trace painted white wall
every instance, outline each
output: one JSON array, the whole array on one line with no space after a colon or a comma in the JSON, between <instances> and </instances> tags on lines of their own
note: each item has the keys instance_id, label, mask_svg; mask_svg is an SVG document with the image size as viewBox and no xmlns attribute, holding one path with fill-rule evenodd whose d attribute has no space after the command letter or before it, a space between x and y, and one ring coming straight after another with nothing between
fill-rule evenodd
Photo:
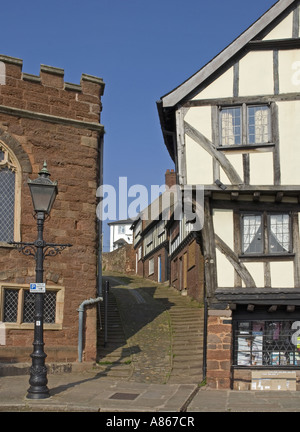
<instances>
[{"instance_id":1,"label":"painted white wall","mask_svg":"<svg viewBox=\"0 0 300 432\"><path fill-rule=\"evenodd\" d=\"M241 59L239 68L240 72L239 79L239 96L245 96L258 95L273 94L274 90L273 65L273 51L254 51L250 52Z\"/></svg>"},{"instance_id":2,"label":"painted white wall","mask_svg":"<svg viewBox=\"0 0 300 432\"><path fill-rule=\"evenodd\" d=\"M193 98L194 100L201 99L210 99L224 97L233 97L233 81L234 77L233 66L202 91L195 97Z\"/></svg>"},{"instance_id":3,"label":"painted white wall","mask_svg":"<svg viewBox=\"0 0 300 432\"><path fill-rule=\"evenodd\" d=\"M277 288L282 288L280 287L289 288L293 288L294 286L294 265L292 261L288 262L271 262L270 266L271 270L271 283L272 287Z\"/></svg>"},{"instance_id":4,"label":"painted white wall","mask_svg":"<svg viewBox=\"0 0 300 432\"><path fill-rule=\"evenodd\" d=\"M292 38L293 20L293 11L272 30L267 34L263 40L270 40L283 39Z\"/></svg>"},{"instance_id":5,"label":"painted white wall","mask_svg":"<svg viewBox=\"0 0 300 432\"><path fill-rule=\"evenodd\" d=\"M296 185L300 184L300 171L299 167L300 157L300 145L299 143L300 139L299 135L300 101L288 101L286 102L278 102L279 118L280 159L281 173L281 183L284 185Z\"/></svg>"}]
</instances>

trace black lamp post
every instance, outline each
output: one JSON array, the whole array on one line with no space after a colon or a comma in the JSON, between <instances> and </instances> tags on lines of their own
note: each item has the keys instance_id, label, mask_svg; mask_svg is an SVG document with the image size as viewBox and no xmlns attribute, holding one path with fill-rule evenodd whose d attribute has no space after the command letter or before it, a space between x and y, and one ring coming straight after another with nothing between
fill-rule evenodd
<instances>
[{"instance_id":1,"label":"black lamp post","mask_svg":"<svg viewBox=\"0 0 300 432\"><path fill-rule=\"evenodd\" d=\"M40 173L36 180L27 180L30 190L37 221L37 237L36 241L32 243L18 242L9 242L25 255L34 257L36 261L36 284L43 284L43 263L46 256L55 256L68 246L73 246L69 244L60 244L46 243L43 238L45 216L50 214L55 199L58 192L57 183L50 180L50 174L48 171L46 161ZM44 351L43 328L44 292L35 292L35 299L34 337L33 345L34 349L31 355L32 361L32 365L30 369L30 377L29 381L30 387L28 390L27 398L32 399L41 399L48 398L50 395L47 385L48 381L47 376L47 369L45 365L45 361L46 355Z\"/></svg>"}]
</instances>

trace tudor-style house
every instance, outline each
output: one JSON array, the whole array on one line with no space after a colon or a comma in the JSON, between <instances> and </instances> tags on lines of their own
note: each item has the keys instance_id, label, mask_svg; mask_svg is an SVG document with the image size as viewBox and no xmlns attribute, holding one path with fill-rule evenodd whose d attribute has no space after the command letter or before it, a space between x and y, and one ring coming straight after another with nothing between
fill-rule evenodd
<instances>
[{"instance_id":1,"label":"tudor-style house","mask_svg":"<svg viewBox=\"0 0 300 432\"><path fill-rule=\"evenodd\" d=\"M206 340L206 382L215 388L292 390L300 387L300 342L297 331L300 319L300 247L299 224L300 200L300 122L300 27L300 0L280 0L231 44L199 71L174 90L162 97L157 104L165 143L175 164L180 186L191 185L205 185L204 226L198 236L205 263L205 301L208 310L205 316Z\"/></svg>"}]
</instances>

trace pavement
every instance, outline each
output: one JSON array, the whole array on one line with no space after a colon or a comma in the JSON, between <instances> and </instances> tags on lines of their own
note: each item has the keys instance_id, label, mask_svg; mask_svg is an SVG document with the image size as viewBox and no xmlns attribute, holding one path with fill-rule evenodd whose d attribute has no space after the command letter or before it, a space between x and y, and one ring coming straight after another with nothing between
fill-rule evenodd
<instances>
[{"instance_id":1,"label":"pavement","mask_svg":"<svg viewBox=\"0 0 300 432\"><path fill-rule=\"evenodd\" d=\"M166 378L172 376L169 369L168 346L164 347L164 356L161 355L162 347L161 342L167 345L168 341L165 322L168 317L161 313L161 302L158 306L160 313L153 314L149 328L144 324L130 333L125 329L125 346L112 347L109 355L113 355L118 350L126 351L139 346L141 350L135 350L130 361L124 356L124 364L121 359L108 365L102 364L69 364L64 367L54 369L48 375L48 386L51 397L40 400L33 400L25 398L29 387L28 364L19 367L0 365L0 413L19 412L96 412L104 413L116 422L117 416L123 416L127 413L136 413L127 416L136 417L146 413L154 413L158 416L164 413L175 413L187 421L188 418L200 421L201 413L257 413L300 412L300 392L282 391L248 391L214 390L197 381L185 383L184 376L179 383ZM142 297L134 295L141 307L146 307L141 297L146 298L145 293L142 289L138 291ZM137 289L129 280L127 289ZM149 367L156 364L159 356L159 369ZM147 304L155 306L154 300ZM118 336L118 345L120 345L120 336Z\"/></svg>"},{"instance_id":2,"label":"pavement","mask_svg":"<svg viewBox=\"0 0 300 432\"><path fill-rule=\"evenodd\" d=\"M94 412L117 413L181 413L181 415L200 413L242 413L257 412L261 413L300 412L300 392L280 392L215 390L190 384L157 384L120 381L99 377L92 370L79 373L72 373L48 375L48 387L50 391L50 397L42 400L32 400L26 398L28 386L28 376L8 376L0 378L0 412Z\"/></svg>"}]
</instances>

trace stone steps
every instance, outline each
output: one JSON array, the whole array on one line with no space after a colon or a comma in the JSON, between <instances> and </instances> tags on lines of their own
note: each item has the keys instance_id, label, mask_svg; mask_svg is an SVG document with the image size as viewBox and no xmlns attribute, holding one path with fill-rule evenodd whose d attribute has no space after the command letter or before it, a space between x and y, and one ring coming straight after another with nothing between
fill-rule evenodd
<instances>
[{"instance_id":1,"label":"stone steps","mask_svg":"<svg viewBox=\"0 0 300 432\"><path fill-rule=\"evenodd\" d=\"M204 313L203 308L197 307L189 298L181 296L178 292L174 293L174 289L169 287L157 288L154 298L168 305L173 304L169 308L169 312L171 321L172 337L172 370L169 378L168 383L201 383L203 379L203 335Z\"/></svg>"},{"instance_id":2,"label":"stone steps","mask_svg":"<svg viewBox=\"0 0 300 432\"><path fill-rule=\"evenodd\" d=\"M104 327L104 304L102 301L100 307L101 314L102 330L98 332L97 345L97 363L96 367L100 376L116 379L121 379L128 380L130 377L132 372L131 359L131 352L127 344L118 310L116 301L111 291L108 296L108 301L107 310L108 314L107 331L107 341L105 345L104 341L105 334ZM99 316L98 318L98 325L99 323Z\"/></svg>"}]
</instances>

